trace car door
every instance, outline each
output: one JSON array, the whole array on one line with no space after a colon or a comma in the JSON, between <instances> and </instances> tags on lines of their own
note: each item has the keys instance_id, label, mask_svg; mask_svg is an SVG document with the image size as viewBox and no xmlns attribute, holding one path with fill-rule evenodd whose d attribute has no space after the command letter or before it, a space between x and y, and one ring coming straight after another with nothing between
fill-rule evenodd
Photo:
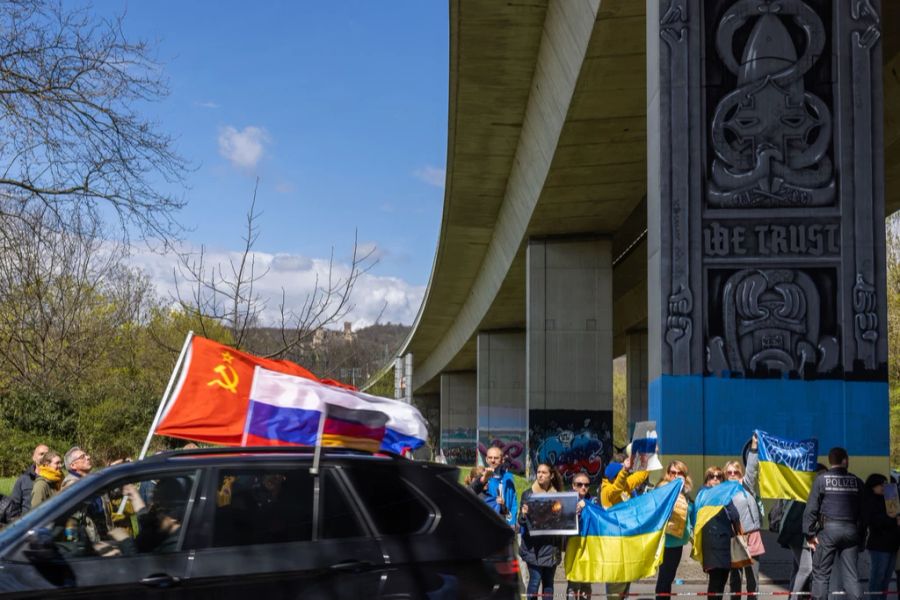
<instances>
[{"instance_id":1,"label":"car door","mask_svg":"<svg viewBox=\"0 0 900 600\"><path fill-rule=\"evenodd\" d=\"M186 598L180 585L187 572L188 552L182 549L183 535L190 518L200 477L197 470L184 470L116 480L106 485L97 485L89 478L76 484L86 488L52 514L44 525L33 530L30 536L3 557L4 590L15 590L41 598L78 597L107 599L120 598ZM122 491L130 486L140 493L135 503L123 498ZM168 526L164 533L158 522L165 519ZM118 509L124 501L125 506L121 513ZM168 497L162 498L167 489Z\"/></svg>"},{"instance_id":2,"label":"car door","mask_svg":"<svg viewBox=\"0 0 900 600\"><path fill-rule=\"evenodd\" d=\"M384 560L377 541L349 498L339 474L330 468L323 468L319 477L318 509L315 490L316 477L310 473L309 464L259 464L219 468L206 494L208 507L205 518L211 525L209 536L198 546L191 562L188 584L193 597L219 600L250 597L322 599L378 597Z\"/></svg>"}]
</instances>

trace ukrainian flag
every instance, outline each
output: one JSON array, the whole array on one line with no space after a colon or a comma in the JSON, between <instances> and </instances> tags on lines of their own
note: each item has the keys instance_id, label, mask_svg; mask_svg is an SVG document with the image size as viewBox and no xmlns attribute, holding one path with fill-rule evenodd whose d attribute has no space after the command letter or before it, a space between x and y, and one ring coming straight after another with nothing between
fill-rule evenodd
<instances>
[{"instance_id":1,"label":"ukrainian flag","mask_svg":"<svg viewBox=\"0 0 900 600\"><path fill-rule=\"evenodd\" d=\"M661 487L608 509L589 503L581 511L579 521L579 535L570 537L566 547L565 566L567 580L579 582L630 582L653 575L662 560L665 540L665 529L683 484L679 478L672 484Z\"/></svg>"},{"instance_id":2,"label":"ukrainian flag","mask_svg":"<svg viewBox=\"0 0 900 600\"><path fill-rule=\"evenodd\" d=\"M743 486L739 481L727 481L711 487L704 487L700 491L695 502L695 517L694 532L692 544L692 558L703 564L702 549L702 529L711 520L739 493L745 493Z\"/></svg>"},{"instance_id":3,"label":"ukrainian flag","mask_svg":"<svg viewBox=\"0 0 900 600\"><path fill-rule=\"evenodd\" d=\"M778 437L756 429L758 445L760 497L764 498L793 500L806 502L816 475L818 448L818 441L814 439L801 440L797 441Z\"/></svg>"}]
</instances>

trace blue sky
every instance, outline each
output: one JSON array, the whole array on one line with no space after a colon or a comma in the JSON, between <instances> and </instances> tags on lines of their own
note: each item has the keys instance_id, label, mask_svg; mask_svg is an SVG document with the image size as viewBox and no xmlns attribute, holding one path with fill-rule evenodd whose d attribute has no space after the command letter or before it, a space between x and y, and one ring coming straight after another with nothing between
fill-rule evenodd
<instances>
[{"instance_id":1,"label":"blue sky","mask_svg":"<svg viewBox=\"0 0 900 600\"><path fill-rule=\"evenodd\" d=\"M377 245L380 261L357 291L355 319L359 325L372 320L386 302L383 320L411 322L428 280L442 208L447 125L448 9L445 1L268 2L224 1L189 2L166 0L121 3L109 0L95 3L92 10L108 16L125 10L125 35L150 41L169 81L170 97L147 109L164 130L178 137L178 150L198 168L190 176L182 222L191 229L186 239L192 246L206 245L214 256L225 257L237 248L256 176L261 177L258 199L261 235L256 248L272 268L267 290L274 294L281 286L300 295L304 288L292 267L309 268L329 256L333 245L337 259L347 259L356 229L361 243ZM135 258L164 290L172 267L164 259L144 254Z\"/></svg>"}]
</instances>

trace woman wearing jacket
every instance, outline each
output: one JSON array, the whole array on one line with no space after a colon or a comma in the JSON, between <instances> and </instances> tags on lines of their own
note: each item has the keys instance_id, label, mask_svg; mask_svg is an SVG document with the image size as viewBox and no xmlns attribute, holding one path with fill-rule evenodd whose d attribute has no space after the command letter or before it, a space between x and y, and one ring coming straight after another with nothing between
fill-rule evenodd
<instances>
[{"instance_id":1,"label":"woman wearing jacket","mask_svg":"<svg viewBox=\"0 0 900 600\"><path fill-rule=\"evenodd\" d=\"M598 496L592 496L589 491L590 483L590 478L587 473L582 472L575 475L573 479L573 489L579 496L576 511L580 515L583 508L588 504L592 504L596 506L601 506ZM592 584L585 582L577 582L567 581L566 599L570 599L585 600L592 597Z\"/></svg>"},{"instance_id":2,"label":"woman wearing jacket","mask_svg":"<svg viewBox=\"0 0 900 600\"><path fill-rule=\"evenodd\" d=\"M729 503L702 527L702 543L703 569L709 576L708 591L708 600L721 600L723 592L731 570L731 540L735 533L740 527L740 516L733 502ZM704 479L704 485L710 487L721 484L724 479L724 472L716 466L707 469Z\"/></svg>"},{"instance_id":3,"label":"woman wearing jacket","mask_svg":"<svg viewBox=\"0 0 900 600\"><path fill-rule=\"evenodd\" d=\"M537 599L540 587L543 595L553 597L553 585L556 568L561 561L562 539L558 536L531 536L528 527L528 502L533 496L551 492L558 492L562 490L563 483L561 475L552 466L542 463L537 467L535 480L530 489L523 491L520 503L519 522L521 534L521 542L519 548L519 554L528 567L529 575L527 590L527 599Z\"/></svg>"},{"instance_id":4,"label":"woman wearing jacket","mask_svg":"<svg viewBox=\"0 0 900 600\"><path fill-rule=\"evenodd\" d=\"M656 587L657 600L667 600L681 560L684 546L690 541L693 532L694 510L693 504L690 494L692 487L692 482L686 464L678 460L673 460L668 466L665 474L656 486L659 487L670 483L679 478L683 480L683 487L673 511L673 516L668 525L665 537L665 548L662 561L658 573Z\"/></svg>"},{"instance_id":5,"label":"woman wearing jacket","mask_svg":"<svg viewBox=\"0 0 900 600\"><path fill-rule=\"evenodd\" d=\"M63 480L62 463L62 459L59 454L53 451L48 451L40 460L37 470L37 473L32 490L31 505L32 509L54 496L60 489Z\"/></svg>"},{"instance_id":6,"label":"woman wearing jacket","mask_svg":"<svg viewBox=\"0 0 900 600\"><path fill-rule=\"evenodd\" d=\"M890 484L885 476L876 473L869 475L865 482L862 507L862 520L867 532L866 548L869 552L870 560L869 593L881 593L887 591L893 574L897 550L900 545L900 530L898 530L898 519L887 514L884 498L884 486Z\"/></svg>"},{"instance_id":7,"label":"woman wearing jacket","mask_svg":"<svg viewBox=\"0 0 900 600\"><path fill-rule=\"evenodd\" d=\"M746 579L746 589L750 599L755 598L755 593L758 589L759 573L759 557L765 553L761 533L762 516L759 508L757 486L759 469L757 436L754 434L751 441L751 446L748 454L746 475L740 461L729 461L724 468L726 480L741 482L745 492L735 496L733 503L740 516L741 528L745 536L752 564L745 567L732 569L730 576L730 589L733 595L731 600L741 600L742 579Z\"/></svg>"}]
</instances>

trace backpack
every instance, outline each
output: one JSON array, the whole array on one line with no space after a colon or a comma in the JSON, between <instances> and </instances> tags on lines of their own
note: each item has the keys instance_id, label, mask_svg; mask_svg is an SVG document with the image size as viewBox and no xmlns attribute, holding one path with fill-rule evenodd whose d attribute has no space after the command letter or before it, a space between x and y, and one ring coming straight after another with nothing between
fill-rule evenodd
<instances>
[{"instance_id":1,"label":"backpack","mask_svg":"<svg viewBox=\"0 0 900 600\"><path fill-rule=\"evenodd\" d=\"M782 521L789 511L793 501L780 499L772 506L768 516L769 522L769 531L775 533L779 533L781 528Z\"/></svg>"},{"instance_id":2,"label":"backpack","mask_svg":"<svg viewBox=\"0 0 900 600\"><path fill-rule=\"evenodd\" d=\"M13 502L13 498L10 496L0 496L0 526L8 524L13 520L10 515Z\"/></svg>"}]
</instances>

